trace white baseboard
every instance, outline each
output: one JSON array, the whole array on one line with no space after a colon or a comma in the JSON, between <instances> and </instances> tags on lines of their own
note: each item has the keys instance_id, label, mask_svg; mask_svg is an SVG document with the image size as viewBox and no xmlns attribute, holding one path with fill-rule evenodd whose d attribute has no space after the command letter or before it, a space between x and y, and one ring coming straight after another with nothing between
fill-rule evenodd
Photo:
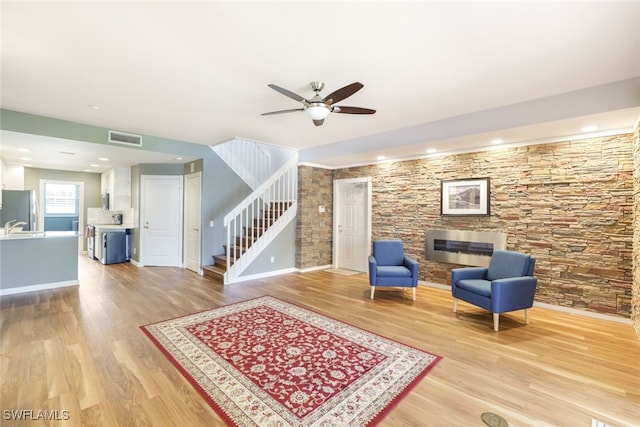
<instances>
[{"instance_id":1,"label":"white baseboard","mask_svg":"<svg viewBox=\"0 0 640 427\"><path fill-rule=\"evenodd\" d=\"M616 322L631 325L632 323L630 319L626 318L588 311L584 310L580 310L568 307L559 306L551 304L539 302L534 301L534 307L538 307L562 312L572 314L604 320Z\"/></svg>"},{"instance_id":2,"label":"white baseboard","mask_svg":"<svg viewBox=\"0 0 640 427\"><path fill-rule=\"evenodd\" d=\"M631 325L632 323L630 319L599 313L582 310L545 303L534 301L534 307L538 307L561 312L582 316L589 317ZM447 285L443 285L437 283L420 281L419 284L434 288L450 291L451 287Z\"/></svg>"},{"instance_id":3,"label":"white baseboard","mask_svg":"<svg viewBox=\"0 0 640 427\"><path fill-rule=\"evenodd\" d=\"M630 319L598 313L544 303L534 301L534 306L581 316L589 317L631 325L633 324ZM331 268L334 266L330 265L326 265L324 266L320 266L302 269L291 268L265 273L239 277L234 283L257 279L266 277L270 277L295 272L304 273ZM432 282L423 281L419 281L418 285L437 289L450 291L450 286Z\"/></svg>"},{"instance_id":4,"label":"white baseboard","mask_svg":"<svg viewBox=\"0 0 640 427\"><path fill-rule=\"evenodd\" d=\"M319 266L302 269L298 269L299 272L302 273L306 273L314 271L322 270L331 268L333 267L330 263L329 265Z\"/></svg>"},{"instance_id":5,"label":"white baseboard","mask_svg":"<svg viewBox=\"0 0 640 427\"><path fill-rule=\"evenodd\" d=\"M225 285L233 284L246 281L259 279L269 277L281 275L300 271L295 268L288 268L284 269L250 275L237 277L233 282L227 283Z\"/></svg>"},{"instance_id":6,"label":"white baseboard","mask_svg":"<svg viewBox=\"0 0 640 427\"><path fill-rule=\"evenodd\" d=\"M423 285L428 287L437 288L435 289L449 290L451 289L450 286L440 284L432 282L420 281L419 280L418 285Z\"/></svg>"},{"instance_id":7,"label":"white baseboard","mask_svg":"<svg viewBox=\"0 0 640 427\"><path fill-rule=\"evenodd\" d=\"M79 285L79 280L70 280L66 281L47 283L19 287L10 288L4 289L0 289L0 296L4 296L28 292L32 292L52 289L64 287L75 286Z\"/></svg>"}]
</instances>

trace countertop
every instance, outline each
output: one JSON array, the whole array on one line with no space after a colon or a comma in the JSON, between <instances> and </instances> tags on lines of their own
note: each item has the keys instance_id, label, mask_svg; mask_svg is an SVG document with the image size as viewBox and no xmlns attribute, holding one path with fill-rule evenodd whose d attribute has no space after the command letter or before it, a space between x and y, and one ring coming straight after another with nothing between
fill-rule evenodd
<instances>
[{"instance_id":1,"label":"countertop","mask_svg":"<svg viewBox=\"0 0 640 427\"><path fill-rule=\"evenodd\" d=\"M129 229L133 229L134 227L130 225L125 224L121 225L107 224L93 224L96 229L112 230L125 229L123 230Z\"/></svg>"},{"instance_id":2,"label":"countertop","mask_svg":"<svg viewBox=\"0 0 640 427\"><path fill-rule=\"evenodd\" d=\"M45 238L48 239L52 238L71 237L78 237L79 233L76 231L49 231L43 232L25 231L21 231L13 232L7 235L4 234L4 230L0 230L0 240L7 241L11 240L32 239L41 239Z\"/></svg>"}]
</instances>

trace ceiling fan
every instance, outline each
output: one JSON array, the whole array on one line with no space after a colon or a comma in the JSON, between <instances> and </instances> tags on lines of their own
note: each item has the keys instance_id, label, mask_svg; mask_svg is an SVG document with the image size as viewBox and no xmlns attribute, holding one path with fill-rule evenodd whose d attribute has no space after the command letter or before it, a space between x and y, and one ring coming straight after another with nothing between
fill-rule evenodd
<instances>
[{"instance_id":1,"label":"ceiling fan","mask_svg":"<svg viewBox=\"0 0 640 427\"><path fill-rule=\"evenodd\" d=\"M311 99L306 99L299 95L274 84L269 84L268 86L280 93L303 104L302 108L282 110L264 113L261 115L270 115L301 111L305 111L313 121L316 126L321 126L329 113L356 114L374 114L376 110L358 107L340 106L334 105L359 91L364 86L359 82L355 82L339 89L324 97L319 96L325 85L324 82L314 81L310 85L315 94Z\"/></svg>"}]
</instances>

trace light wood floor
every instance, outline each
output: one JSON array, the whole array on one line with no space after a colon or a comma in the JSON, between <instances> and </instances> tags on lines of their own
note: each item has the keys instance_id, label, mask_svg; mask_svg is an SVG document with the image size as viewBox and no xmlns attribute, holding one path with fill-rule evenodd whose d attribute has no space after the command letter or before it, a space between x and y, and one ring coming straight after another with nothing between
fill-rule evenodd
<instances>
[{"instance_id":1,"label":"light wood floor","mask_svg":"<svg viewBox=\"0 0 640 427\"><path fill-rule=\"evenodd\" d=\"M1 425L124 426L222 426L222 421L139 329L141 325L268 294L305 306L346 322L442 356L444 360L383 420L382 426L485 426L480 417L483 412L494 412L506 418L512 426L590 426L594 418L614 426L640 426L640 340L629 325L568 314L541 308L532 308L530 325L523 325L523 312L501 316L501 332L493 332L491 314L461 302L458 315L453 314L450 292L420 286L416 302L399 290L378 289L375 300L370 300L367 275L347 276L320 271L304 274L292 274L226 286L183 269L154 267L138 268L130 264L104 266L83 256L80 260L80 286L4 297L1 302ZM7 411L16 409L69 411L67 421L21 423L6 419Z\"/></svg>"}]
</instances>

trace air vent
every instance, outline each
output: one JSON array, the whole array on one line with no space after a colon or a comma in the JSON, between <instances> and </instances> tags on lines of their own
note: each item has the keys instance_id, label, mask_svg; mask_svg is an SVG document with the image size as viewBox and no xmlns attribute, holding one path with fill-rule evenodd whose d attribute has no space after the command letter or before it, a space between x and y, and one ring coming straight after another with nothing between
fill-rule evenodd
<instances>
[{"instance_id":1,"label":"air vent","mask_svg":"<svg viewBox=\"0 0 640 427\"><path fill-rule=\"evenodd\" d=\"M138 135L128 134L120 132L109 131L109 142L137 146L139 147L142 146L142 137Z\"/></svg>"}]
</instances>

